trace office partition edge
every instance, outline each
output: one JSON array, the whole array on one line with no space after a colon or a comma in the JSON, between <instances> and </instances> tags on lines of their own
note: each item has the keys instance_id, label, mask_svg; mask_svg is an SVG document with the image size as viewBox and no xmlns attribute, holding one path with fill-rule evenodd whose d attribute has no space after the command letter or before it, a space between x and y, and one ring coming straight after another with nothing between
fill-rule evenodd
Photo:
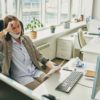
<instances>
[{"instance_id":1,"label":"office partition edge","mask_svg":"<svg viewBox=\"0 0 100 100\"><path fill-rule=\"evenodd\" d=\"M35 100L40 100L38 98L32 95L32 90L31 90L24 86L20 84L14 80L9 78L9 77L6 76L1 73L0 74L0 80L2 80L4 82L17 90L22 93Z\"/></svg>"}]
</instances>

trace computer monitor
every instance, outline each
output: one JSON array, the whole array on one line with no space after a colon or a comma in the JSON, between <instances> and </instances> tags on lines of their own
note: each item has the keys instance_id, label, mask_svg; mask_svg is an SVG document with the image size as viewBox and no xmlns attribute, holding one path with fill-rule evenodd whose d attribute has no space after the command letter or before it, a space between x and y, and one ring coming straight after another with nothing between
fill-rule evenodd
<instances>
[{"instance_id":1,"label":"computer monitor","mask_svg":"<svg viewBox=\"0 0 100 100\"><path fill-rule=\"evenodd\" d=\"M39 100L37 98L32 95L32 90L29 89L25 87L13 80L0 73L0 100Z\"/></svg>"},{"instance_id":2,"label":"computer monitor","mask_svg":"<svg viewBox=\"0 0 100 100\"><path fill-rule=\"evenodd\" d=\"M96 68L96 74L93 85L92 94L91 99L95 99L95 97L97 93L100 89L100 56L97 57Z\"/></svg>"}]
</instances>

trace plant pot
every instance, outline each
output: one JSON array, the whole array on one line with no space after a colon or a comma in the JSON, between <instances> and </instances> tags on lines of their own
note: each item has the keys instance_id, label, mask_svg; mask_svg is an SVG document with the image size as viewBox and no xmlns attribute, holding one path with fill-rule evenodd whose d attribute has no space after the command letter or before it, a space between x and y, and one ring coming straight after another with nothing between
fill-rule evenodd
<instances>
[{"instance_id":1,"label":"plant pot","mask_svg":"<svg viewBox=\"0 0 100 100\"><path fill-rule=\"evenodd\" d=\"M55 33L55 27L50 27L51 33Z\"/></svg>"},{"instance_id":2,"label":"plant pot","mask_svg":"<svg viewBox=\"0 0 100 100\"><path fill-rule=\"evenodd\" d=\"M64 25L65 30L66 29L70 28L70 22L65 22Z\"/></svg>"},{"instance_id":3,"label":"plant pot","mask_svg":"<svg viewBox=\"0 0 100 100\"><path fill-rule=\"evenodd\" d=\"M32 39L36 39L37 37L37 32L36 31L32 31L30 32L30 36Z\"/></svg>"}]
</instances>

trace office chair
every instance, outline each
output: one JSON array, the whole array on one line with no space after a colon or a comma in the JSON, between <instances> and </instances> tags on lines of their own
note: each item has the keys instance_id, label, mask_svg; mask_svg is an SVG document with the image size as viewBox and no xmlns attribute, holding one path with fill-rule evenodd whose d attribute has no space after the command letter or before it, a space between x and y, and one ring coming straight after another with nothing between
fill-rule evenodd
<instances>
[{"instance_id":1,"label":"office chair","mask_svg":"<svg viewBox=\"0 0 100 100\"><path fill-rule=\"evenodd\" d=\"M82 29L79 29L77 32L76 36L75 34L74 44L73 53L73 57L78 57L82 60L83 59L83 55L81 51L80 52L81 48L83 48L86 44L85 38L83 34L84 32L83 33Z\"/></svg>"},{"instance_id":2,"label":"office chair","mask_svg":"<svg viewBox=\"0 0 100 100\"><path fill-rule=\"evenodd\" d=\"M2 31L4 27L4 25L3 20L0 20L0 31Z\"/></svg>"},{"instance_id":3,"label":"office chair","mask_svg":"<svg viewBox=\"0 0 100 100\"><path fill-rule=\"evenodd\" d=\"M80 48L80 49L83 48L86 44L86 42L83 31L81 30L83 29L79 29L78 32L78 40ZM79 50L80 51L79 53L79 57L82 61L83 59L83 55L81 51Z\"/></svg>"},{"instance_id":4,"label":"office chair","mask_svg":"<svg viewBox=\"0 0 100 100\"><path fill-rule=\"evenodd\" d=\"M78 32L78 40L80 47L81 48L85 46L86 45L86 41L84 36L83 33L82 29L79 29Z\"/></svg>"},{"instance_id":5,"label":"office chair","mask_svg":"<svg viewBox=\"0 0 100 100\"><path fill-rule=\"evenodd\" d=\"M1 32L2 31L4 27L4 23L3 20L0 20L0 33L1 31L0 35L0 39L4 34Z\"/></svg>"}]
</instances>

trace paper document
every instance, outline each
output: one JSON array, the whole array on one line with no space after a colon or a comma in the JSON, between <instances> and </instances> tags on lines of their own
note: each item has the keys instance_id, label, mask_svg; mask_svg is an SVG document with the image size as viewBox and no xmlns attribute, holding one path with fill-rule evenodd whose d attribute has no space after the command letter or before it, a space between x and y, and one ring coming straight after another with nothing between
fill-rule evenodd
<instances>
[{"instance_id":1,"label":"paper document","mask_svg":"<svg viewBox=\"0 0 100 100\"><path fill-rule=\"evenodd\" d=\"M46 75L45 77L48 77L57 71L60 70L60 69L64 63L66 61L64 60L58 65L60 66L57 66L49 71Z\"/></svg>"}]
</instances>

